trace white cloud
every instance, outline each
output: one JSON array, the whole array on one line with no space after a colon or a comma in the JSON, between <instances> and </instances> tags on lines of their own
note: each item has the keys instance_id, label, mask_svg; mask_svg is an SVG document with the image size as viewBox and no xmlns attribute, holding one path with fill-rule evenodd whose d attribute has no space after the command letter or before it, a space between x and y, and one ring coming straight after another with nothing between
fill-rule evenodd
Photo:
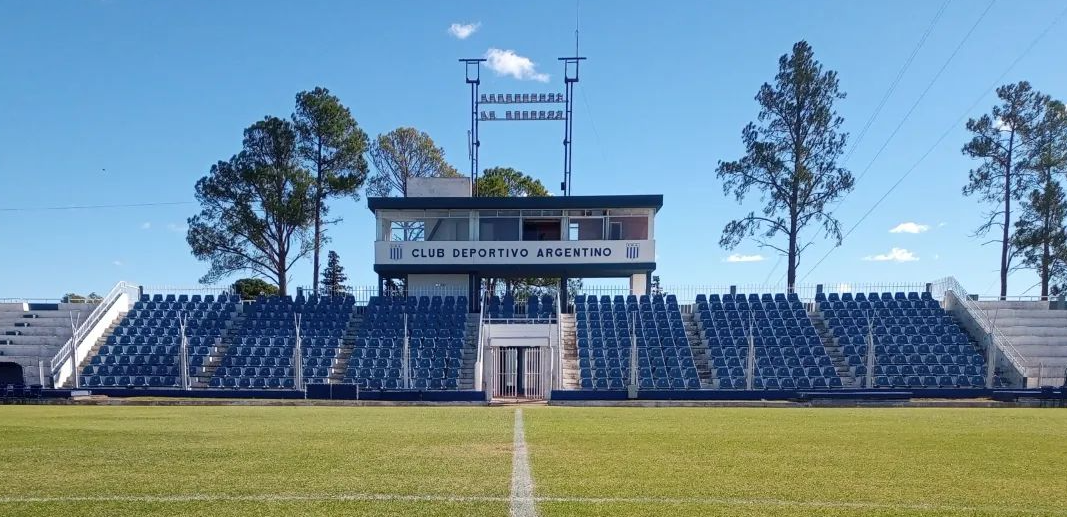
<instances>
[{"instance_id":1,"label":"white cloud","mask_svg":"<svg viewBox=\"0 0 1067 517\"><path fill-rule=\"evenodd\" d=\"M463 40L467 38L477 31L480 26L480 22L465 24L455 23L451 24L448 30L449 34L461 40Z\"/></svg>"},{"instance_id":2,"label":"white cloud","mask_svg":"<svg viewBox=\"0 0 1067 517\"><path fill-rule=\"evenodd\" d=\"M999 131L1005 132L1011 130L1011 125L1002 118L998 118L995 123L995 128Z\"/></svg>"},{"instance_id":3,"label":"white cloud","mask_svg":"<svg viewBox=\"0 0 1067 517\"><path fill-rule=\"evenodd\" d=\"M114 260L112 263L113 265L118 267L122 267L124 264L122 261L118 260Z\"/></svg>"},{"instance_id":4,"label":"white cloud","mask_svg":"<svg viewBox=\"0 0 1067 517\"><path fill-rule=\"evenodd\" d=\"M893 247L888 253L864 257L863 260L872 261L910 262L919 260L919 258L912 252L906 249Z\"/></svg>"},{"instance_id":5,"label":"white cloud","mask_svg":"<svg viewBox=\"0 0 1067 517\"><path fill-rule=\"evenodd\" d=\"M549 74L537 72L535 63L528 58L517 54L512 50L503 50L495 48L490 48L485 55L487 67L498 75L508 75L520 80L532 80L540 82L548 82L550 78Z\"/></svg>"},{"instance_id":6,"label":"white cloud","mask_svg":"<svg viewBox=\"0 0 1067 517\"><path fill-rule=\"evenodd\" d=\"M176 233L185 233L188 229L188 225L180 224L170 223L166 226L168 230Z\"/></svg>"},{"instance_id":7,"label":"white cloud","mask_svg":"<svg viewBox=\"0 0 1067 517\"><path fill-rule=\"evenodd\" d=\"M916 234L925 232L931 229L929 225L914 223L916 222L904 222L889 230L892 233L905 233Z\"/></svg>"},{"instance_id":8,"label":"white cloud","mask_svg":"<svg viewBox=\"0 0 1067 517\"><path fill-rule=\"evenodd\" d=\"M763 256L758 254L752 255L735 254L732 254L723 260L726 262L735 263L760 262L766 259Z\"/></svg>"},{"instance_id":9,"label":"white cloud","mask_svg":"<svg viewBox=\"0 0 1067 517\"><path fill-rule=\"evenodd\" d=\"M146 230L150 229L152 225L151 222L145 222L140 225L140 229L145 230Z\"/></svg>"}]
</instances>

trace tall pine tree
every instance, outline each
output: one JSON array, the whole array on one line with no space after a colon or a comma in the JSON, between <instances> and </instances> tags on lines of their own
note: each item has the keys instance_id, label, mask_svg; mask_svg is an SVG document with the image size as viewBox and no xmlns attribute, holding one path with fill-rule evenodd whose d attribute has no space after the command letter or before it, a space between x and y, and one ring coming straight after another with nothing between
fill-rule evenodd
<instances>
[{"instance_id":1,"label":"tall pine tree","mask_svg":"<svg viewBox=\"0 0 1067 517\"><path fill-rule=\"evenodd\" d=\"M1046 98L1032 88L1027 81L997 87L997 93L1000 103L992 108L991 113L968 121L966 127L974 136L962 149L963 154L981 161L980 165L970 171L968 184L963 188L963 195L970 196L975 195L994 206L987 214L987 220L976 231L976 235L984 235L994 228L1000 228L1000 237L989 242L1001 243L1000 264L1000 297L1007 296L1008 277L1012 260L1019 252L1012 244L1012 202L1019 200L1028 192L1033 183L1033 176L1024 148L1024 141L1038 117Z\"/></svg>"},{"instance_id":2,"label":"tall pine tree","mask_svg":"<svg viewBox=\"0 0 1067 517\"><path fill-rule=\"evenodd\" d=\"M758 245L776 250L787 257L787 287L791 293L795 285L800 256L812 242L800 243L800 231L811 224L821 227L823 234L840 244L842 237L838 221L826 206L851 190L854 183L853 175L838 163L846 143L847 133L841 132L842 119L836 111L833 103L846 97L839 89L837 72L825 69L814 57L813 49L806 41L800 41L793 46L791 53L781 56L774 84L764 83L755 98L760 106L757 123L750 123L741 131L746 154L737 161L719 162L716 173L723 182L724 195L732 195L740 204L751 193L757 193L764 205L759 215L753 212L727 223L722 233L720 245L730 250L748 238L753 238ZM771 244L770 239L782 235L785 243Z\"/></svg>"},{"instance_id":3,"label":"tall pine tree","mask_svg":"<svg viewBox=\"0 0 1067 517\"><path fill-rule=\"evenodd\" d=\"M1016 222L1012 243L1021 255L1023 267L1034 270L1038 273L1042 299L1046 299L1051 294L1057 294L1067 276L1067 231L1064 226L1067 215L1067 198L1057 177L1067 172L1067 110L1061 101L1048 101L1042 108L1042 114L1035 122L1025 142L1027 162L1037 182L1022 205L1022 214Z\"/></svg>"},{"instance_id":4,"label":"tall pine tree","mask_svg":"<svg viewBox=\"0 0 1067 517\"><path fill-rule=\"evenodd\" d=\"M339 261L339 255L331 249L328 253L326 266L322 273L322 288L325 293L332 295L337 295L344 294L348 287L344 284L348 279Z\"/></svg>"}]
</instances>

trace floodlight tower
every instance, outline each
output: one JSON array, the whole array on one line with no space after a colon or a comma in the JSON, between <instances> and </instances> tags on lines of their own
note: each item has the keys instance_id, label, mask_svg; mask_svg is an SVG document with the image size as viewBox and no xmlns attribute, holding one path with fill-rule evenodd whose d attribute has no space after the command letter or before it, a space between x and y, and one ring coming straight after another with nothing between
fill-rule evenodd
<instances>
[{"instance_id":1,"label":"floodlight tower","mask_svg":"<svg viewBox=\"0 0 1067 517\"><path fill-rule=\"evenodd\" d=\"M470 85L471 97L470 128L468 132L468 146L471 178L474 183L474 195L478 196L477 187L479 151L480 147L480 122L526 121L563 121L565 130L563 142L564 152L563 180L559 186L564 196L572 195L571 178L572 173L574 85L579 82L579 63L587 58L578 56L557 58L564 63L564 79L565 93L491 93L487 95L479 92L481 63L487 60L483 58L471 58L459 59L465 66L465 82ZM495 110L480 111L483 105L501 105L507 108L522 106L527 109L508 110L499 117ZM564 110L543 109L552 104L563 104Z\"/></svg>"},{"instance_id":2,"label":"floodlight tower","mask_svg":"<svg viewBox=\"0 0 1067 517\"><path fill-rule=\"evenodd\" d=\"M573 140L573 116L574 94L574 85L579 82L579 63L587 58L575 56L558 58L564 65L565 99L565 133L563 142L564 148L564 178L561 186L564 196L571 196L572 184L571 177L573 152L572 148Z\"/></svg>"},{"instance_id":3,"label":"floodlight tower","mask_svg":"<svg viewBox=\"0 0 1067 517\"><path fill-rule=\"evenodd\" d=\"M478 117L478 97L480 82L481 63L487 60L483 58L465 58L458 61L465 63L465 82L470 85L471 95L471 126L468 132L468 151L470 161L473 195L478 196L477 187L478 169L479 149L480 145Z\"/></svg>"}]
</instances>

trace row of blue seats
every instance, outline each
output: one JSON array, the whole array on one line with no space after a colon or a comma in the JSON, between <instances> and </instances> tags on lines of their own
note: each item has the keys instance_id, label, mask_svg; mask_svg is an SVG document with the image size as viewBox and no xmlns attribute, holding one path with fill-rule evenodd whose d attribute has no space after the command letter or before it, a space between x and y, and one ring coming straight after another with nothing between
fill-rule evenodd
<instances>
[{"instance_id":1,"label":"row of blue seats","mask_svg":"<svg viewBox=\"0 0 1067 517\"><path fill-rule=\"evenodd\" d=\"M180 337L176 336L121 336L109 335L106 340L107 345L126 345L175 346L180 345ZM220 341L218 336L186 336L188 346L213 346Z\"/></svg>"},{"instance_id":2,"label":"row of blue seats","mask_svg":"<svg viewBox=\"0 0 1067 517\"><path fill-rule=\"evenodd\" d=\"M268 378L258 377L257 378L245 377L238 378L236 377L212 377L209 382L209 387L217 389L221 388L262 389L292 389L296 386L294 378L286 378L272 377ZM311 379L305 378L305 384L323 384L322 380Z\"/></svg>"},{"instance_id":3,"label":"row of blue seats","mask_svg":"<svg viewBox=\"0 0 1067 517\"><path fill-rule=\"evenodd\" d=\"M203 295L195 294L191 295L159 294L152 295L142 294L138 301L143 302L179 302L184 303L188 302L199 303L215 303L213 302L223 303L240 302L240 298L235 295L221 294L217 296L213 295Z\"/></svg>"},{"instance_id":4,"label":"row of blue seats","mask_svg":"<svg viewBox=\"0 0 1067 517\"><path fill-rule=\"evenodd\" d=\"M873 370L876 376L925 376L929 375L936 376L984 376L985 368L980 365L958 365L954 364L946 365L905 364L901 365L893 364L886 364L880 365L876 364ZM863 377L867 375L868 369L863 365L852 365L851 369L857 377Z\"/></svg>"},{"instance_id":5,"label":"row of blue seats","mask_svg":"<svg viewBox=\"0 0 1067 517\"><path fill-rule=\"evenodd\" d=\"M675 365L666 366L658 365L637 367L638 378L657 379L661 378L672 379L694 379L699 380L695 367L683 367ZM629 379L632 373L630 365L614 366L594 366L588 367L579 367L579 379L594 378L611 378Z\"/></svg>"},{"instance_id":6,"label":"row of blue seats","mask_svg":"<svg viewBox=\"0 0 1067 517\"><path fill-rule=\"evenodd\" d=\"M466 315L468 311L467 305L463 305L430 307L422 307L402 305L368 305L364 310L364 314L370 316L401 316L407 313L409 316L426 315Z\"/></svg>"},{"instance_id":7,"label":"row of blue seats","mask_svg":"<svg viewBox=\"0 0 1067 517\"><path fill-rule=\"evenodd\" d=\"M271 328L256 329L246 328L238 331L237 337L256 337L275 338L279 337L294 338L297 336L295 329L291 328L283 328L279 329ZM344 338L345 333L345 329L336 329L332 330L318 330L312 334L317 337L328 337L338 339ZM309 334L301 332L302 337L309 337Z\"/></svg>"},{"instance_id":8,"label":"row of blue seats","mask_svg":"<svg viewBox=\"0 0 1067 517\"><path fill-rule=\"evenodd\" d=\"M280 378L291 377L294 375L294 368L290 367L231 367L219 366L215 373L215 377L261 377L265 378L276 377ZM329 370L332 365L303 365L302 372L304 377L321 378L329 377Z\"/></svg>"},{"instance_id":9,"label":"row of blue seats","mask_svg":"<svg viewBox=\"0 0 1067 517\"><path fill-rule=\"evenodd\" d=\"M867 293L859 292L856 293L846 292L844 293L817 293L815 299L816 302L828 301L832 302L837 301L871 301L875 300L888 301L921 300L934 300L930 292L898 292L894 293L884 292L880 294L876 292Z\"/></svg>"},{"instance_id":10,"label":"row of blue seats","mask_svg":"<svg viewBox=\"0 0 1067 517\"><path fill-rule=\"evenodd\" d=\"M90 364L83 369L82 376L90 376L94 375L103 376L121 376L125 375L134 376L178 376L180 368L176 365L94 365Z\"/></svg>"},{"instance_id":11,"label":"row of blue seats","mask_svg":"<svg viewBox=\"0 0 1067 517\"><path fill-rule=\"evenodd\" d=\"M457 379L459 374L458 368L439 366L431 367L415 366L409 370L411 378L416 379ZM358 370L354 370L351 378L356 379L389 378L387 377L402 378L402 368L359 368Z\"/></svg>"},{"instance_id":12,"label":"row of blue seats","mask_svg":"<svg viewBox=\"0 0 1067 517\"><path fill-rule=\"evenodd\" d=\"M829 326L834 330L840 329L840 334L848 334L852 335L859 334L866 335L870 333L879 336L891 335L892 336L936 336L956 334L962 334L961 330L955 324L947 325L939 325L929 326L925 325L911 326L874 326L870 327L852 326L847 326L842 323L830 321Z\"/></svg>"},{"instance_id":13,"label":"row of blue seats","mask_svg":"<svg viewBox=\"0 0 1067 517\"><path fill-rule=\"evenodd\" d=\"M679 357L659 358L639 357L637 364L638 368L683 368L681 369L695 368L695 362L692 357ZM617 368L627 369L632 366L631 357L608 358L599 358L579 357L579 366L583 368L594 368L598 369Z\"/></svg>"},{"instance_id":14,"label":"row of blue seats","mask_svg":"<svg viewBox=\"0 0 1067 517\"><path fill-rule=\"evenodd\" d=\"M139 301L134 304L130 311L140 315L145 313L152 314L157 314L161 313L165 316L157 316L162 317L174 318L180 315L190 315L207 311L211 311L221 314L231 314L238 311L238 303L206 302L149 302Z\"/></svg>"},{"instance_id":15,"label":"row of blue seats","mask_svg":"<svg viewBox=\"0 0 1067 517\"><path fill-rule=\"evenodd\" d=\"M145 327L129 326L121 324L113 332L113 336L146 337L180 337L180 331L179 327ZM215 327L201 327L193 328L186 329L186 336L219 337L222 333L221 328Z\"/></svg>"},{"instance_id":16,"label":"row of blue seats","mask_svg":"<svg viewBox=\"0 0 1067 517\"><path fill-rule=\"evenodd\" d=\"M970 341L968 337L960 331L956 333L946 333L939 335L928 335L924 336L916 335L909 336L905 335L877 335L873 336L876 345L897 345L902 346L906 345L931 347L937 345L968 345ZM837 343L843 346L861 346L867 344L868 334L858 329L843 329L839 328L834 331Z\"/></svg>"},{"instance_id":17,"label":"row of blue seats","mask_svg":"<svg viewBox=\"0 0 1067 517\"><path fill-rule=\"evenodd\" d=\"M888 309L867 310L857 309L827 309L819 311L825 319L840 318L850 318L861 320L866 324L866 320L870 319L877 323L881 321L887 321L905 318L909 319L920 318L944 318L948 314L939 306L930 308Z\"/></svg>"},{"instance_id":18,"label":"row of blue seats","mask_svg":"<svg viewBox=\"0 0 1067 517\"><path fill-rule=\"evenodd\" d=\"M938 344L932 345L920 344L916 345L906 344L902 345L890 344L876 344L874 348L875 355L891 355L902 354L906 355L915 354L948 354L955 355L972 353L970 345L964 344ZM847 345L842 348L842 353L847 356L856 355L866 355L869 348L865 345Z\"/></svg>"},{"instance_id":19,"label":"row of blue seats","mask_svg":"<svg viewBox=\"0 0 1067 517\"><path fill-rule=\"evenodd\" d=\"M655 379L640 379L638 385L640 390L696 390L702 388L698 379L676 379L659 378ZM592 390L620 390L625 389L628 383L628 379L618 378L585 378L580 380L581 389Z\"/></svg>"},{"instance_id":20,"label":"row of blue seats","mask_svg":"<svg viewBox=\"0 0 1067 517\"><path fill-rule=\"evenodd\" d=\"M985 360L981 355L975 354L912 354L908 355L900 354L893 355L876 355L875 364L894 364L901 365L906 364L917 365L921 364L930 365L973 365L980 366L985 364ZM859 365L866 364L867 359L865 355L856 354L847 356L848 365Z\"/></svg>"},{"instance_id":21,"label":"row of blue seats","mask_svg":"<svg viewBox=\"0 0 1067 517\"><path fill-rule=\"evenodd\" d=\"M120 355L167 356L177 356L180 352L180 345L108 345L106 344L101 346L98 352L98 356ZM187 348L189 355L207 355L210 353L209 346L190 346Z\"/></svg>"},{"instance_id":22,"label":"row of blue seats","mask_svg":"<svg viewBox=\"0 0 1067 517\"><path fill-rule=\"evenodd\" d=\"M766 366L762 367L757 367L753 374L766 378L799 378L803 377L814 378L822 377L825 378L833 378L839 376L834 366L812 367L783 367ZM715 367L714 372L716 378L743 378L747 375L745 367Z\"/></svg>"},{"instance_id":23,"label":"row of blue seats","mask_svg":"<svg viewBox=\"0 0 1067 517\"><path fill-rule=\"evenodd\" d=\"M239 336L232 339L232 344L240 346L251 346L268 347L287 346L291 347L295 346L296 338L263 337ZM319 348L340 346L342 342L340 339L323 337L307 337L301 336L301 343L303 347L319 347Z\"/></svg>"},{"instance_id":24,"label":"row of blue seats","mask_svg":"<svg viewBox=\"0 0 1067 517\"><path fill-rule=\"evenodd\" d=\"M766 367L770 366L777 367L821 367L832 366L833 362L828 355L796 357L776 357L762 356L756 355L756 367ZM719 356L714 356L709 359L709 363L714 367L742 367L746 365L747 361L747 355L740 355L736 357L732 356L727 357Z\"/></svg>"},{"instance_id":25,"label":"row of blue seats","mask_svg":"<svg viewBox=\"0 0 1067 517\"><path fill-rule=\"evenodd\" d=\"M403 389L402 380L399 378L357 378L347 377L342 381L346 384L356 385L365 390L396 390ZM458 388L458 384L457 379L452 378L446 379L432 379L418 378L412 380L411 388L417 390L454 390Z\"/></svg>"},{"instance_id":26,"label":"row of blue seats","mask_svg":"<svg viewBox=\"0 0 1067 517\"><path fill-rule=\"evenodd\" d=\"M927 376L923 377L915 376L906 377L902 376L879 376L875 377L874 383L876 387L903 388L983 388L986 383L984 377L975 375L977 376L941 376L937 377L931 376Z\"/></svg>"},{"instance_id":27,"label":"row of blue seats","mask_svg":"<svg viewBox=\"0 0 1067 517\"><path fill-rule=\"evenodd\" d=\"M893 315L898 310L923 310L930 311L943 310L937 300L899 300L897 301L862 301L840 302L822 301L817 303L817 307L820 312L831 310L836 312L843 311L858 311L868 313L872 315Z\"/></svg>"},{"instance_id":28,"label":"row of blue seats","mask_svg":"<svg viewBox=\"0 0 1067 517\"><path fill-rule=\"evenodd\" d=\"M609 337L581 337L577 339L577 344L580 349L630 349L636 344L637 349L690 349L688 342L684 337L680 338L668 337L657 337L653 338L643 337L629 338L622 336L617 338Z\"/></svg>"},{"instance_id":29,"label":"row of blue seats","mask_svg":"<svg viewBox=\"0 0 1067 517\"><path fill-rule=\"evenodd\" d=\"M155 320L154 325L165 324L176 324L181 317L188 317L190 325L194 324L198 324L202 321L224 320L232 317L232 311L223 309L197 309L190 311L151 309L131 309L127 314L127 319L133 322L143 322Z\"/></svg>"},{"instance_id":30,"label":"row of blue seats","mask_svg":"<svg viewBox=\"0 0 1067 517\"><path fill-rule=\"evenodd\" d=\"M801 358L811 356L819 357L828 355L823 347L819 346L803 346L797 347L789 346L785 347L771 346L769 347L753 347L755 356L758 357L779 357L788 358L792 357ZM717 347L708 349L708 353L709 357L747 357L748 347Z\"/></svg>"},{"instance_id":31,"label":"row of blue seats","mask_svg":"<svg viewBox=\"0 0 1067 517\"><path fill-rule=\"evenodd\" d=\"M839 376L829 377L768 378L758 377L753 378L753 390L783 390L806 389L822 389L839 388L843 385ZM731 377L717 380L718 389L731 389L740 390L747 389L747 379Z\"/></svg>"},{"instance_id":32,"label":"row of blue seats","mask_svg":"<svg viewBox=\"0 0 1067 517\"><path fill-rule=\"evenodd\" d=\"M174 376L99 376L93 375L81 379L82 386L91 387L178 387L179 383L178 378Z\"/></svg>"}]
</instances>

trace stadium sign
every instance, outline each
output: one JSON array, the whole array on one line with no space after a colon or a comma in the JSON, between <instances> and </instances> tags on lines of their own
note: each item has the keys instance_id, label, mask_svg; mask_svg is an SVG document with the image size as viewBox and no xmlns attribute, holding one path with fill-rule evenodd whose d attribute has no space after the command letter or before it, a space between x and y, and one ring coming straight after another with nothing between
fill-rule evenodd
<instances>
[{"instance_id":1,"label":"stadium sign","mask_svg":"<svg viewBox=\"0 0 1067 517\"><path fill-rule=\"evenodd\" d=\"M655 257L654 240L638 241L530 241L526 242L476 241L444 241L392 242L382 241L374 243L376 263L410 265L447 265L452 264L471 265L494 264L608 264L634 262L653 262Z\"/></svg>"}]
</instances>

